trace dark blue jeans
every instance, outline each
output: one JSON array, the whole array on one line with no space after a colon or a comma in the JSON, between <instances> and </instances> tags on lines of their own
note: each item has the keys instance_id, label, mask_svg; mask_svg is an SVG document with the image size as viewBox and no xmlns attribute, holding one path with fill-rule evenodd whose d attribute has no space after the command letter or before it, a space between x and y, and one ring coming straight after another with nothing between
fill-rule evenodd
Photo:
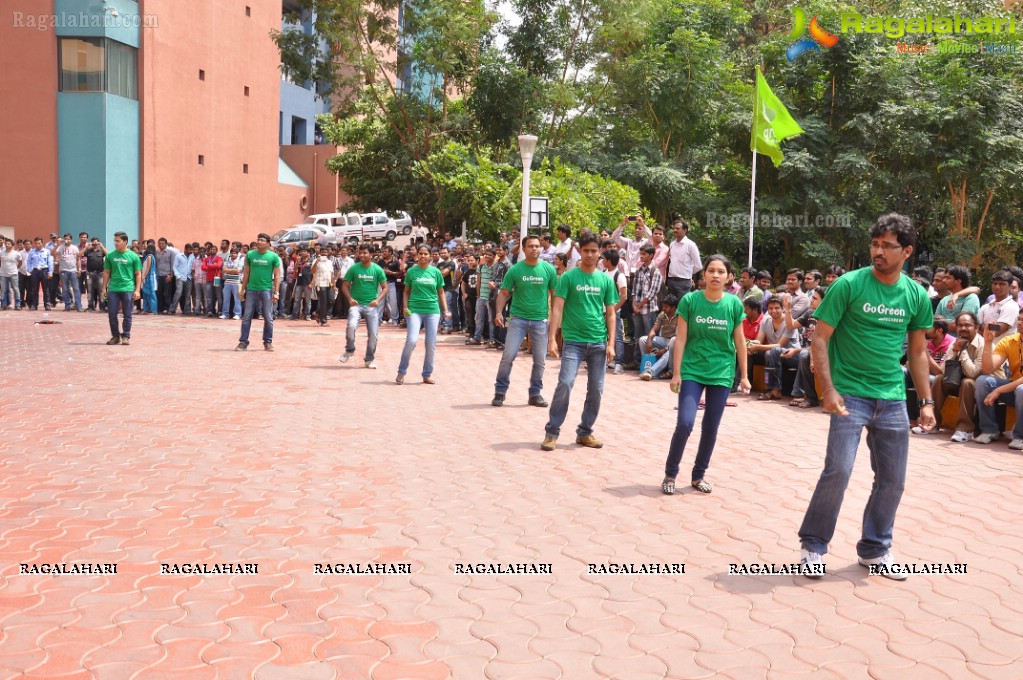
<instances>
[{"instance_id":1,"label":"dark blue jeans","mask_svg":"<svg viewBox=\"0 0 1023 680\"><path fill-rule=\"evenodd\" d=\"M253 317L257 310L263 315L263 326L262 339L264 343L272 343L273 337L273 324L272 290L247 290L244 302L244 309L241 327L241 334L239 342L248 345L251 325Z\"/></svg>"},{"instance_id":2,"label":"dark blue jeans","mask_svg":"<svg viewBox=\"0 0 1023 680\"><path fill-rule=\"evenodd\" d=\"M909 420L904 400L884 400L842 395L849 416L831 415L825 464L799 531L802 546L809 551L825 554L834 534L840 509L853 467L862 431L866 430L871 467L874 473L873 485L864 512L862 536L856 547L858 556L865 559L877 558L887 553L891 545L895 517L904 489L908 456Z\"/></svg>"},{"instance_id":3,"label":"dark blue jeans","mask_svg":"<svg viewBox=\"0 0 1023 680\"><path fill-rule=\"evenodd\" d=\"M721 419L729 393L729 387L704 385L691 380L682 380L678 397L679 402L676 428L671 441L665 468L666 476L674 478L678 474L683 453L693 429L701 395L706 390L704 415L701 426L701 436L691 476L692 480L702 480L711 460Z\"/></svg>"},{"instance_id":4,"label":"dark blue jeans","mask_svg":"<svg viewBox=\"0 0 1023 680\"><path fill-rule=\"evenodd\" d=\"M108 294L108 316L111 333L112 338L130 338L132 325L133 303L133 292L116 292L110 291ZM118 315L119 311L123 313L124 318L123 323L123 330L119 328Z\"/></svg>"},{"instance_id":5,"label":"dark blue jeans","mask_svg":"<svg viewBox=\"0 0 1023 680\"><path fill-rule=\"evenodd\" d=\"M577 436L582 437L592 434L594 425L599 412L607 364L606 343L583 343L564 341L559 379L551 402L549 421L545 427L545 432L555 437L559 436L561 427L566 419L570 395L581 363L585 362L587 366L587 390L580 424L577 429Z\"/></svg>"}]
</instances>

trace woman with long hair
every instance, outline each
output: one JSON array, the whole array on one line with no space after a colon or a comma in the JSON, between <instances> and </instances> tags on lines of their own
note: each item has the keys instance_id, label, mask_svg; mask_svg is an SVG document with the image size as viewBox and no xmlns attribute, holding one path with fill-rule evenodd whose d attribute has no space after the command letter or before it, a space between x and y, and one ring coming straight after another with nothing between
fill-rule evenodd
<instances>
[{"instance_id":1,"label":"woman with long hair","mask_svg":"<svg viewBox=\"0 0 1023 680\"><path fill-rule=\"evenodd\" d=\"M152 240L148 240L142 258L142 309L141 314L158 313L156 292L157 288L156 259L156 249L155 244Z\"/></svg>"},{"instance_id":2,"label":"woman with long hair","mask_svg":"<svg viewBox=\"0 0 1023 680\"><path fill-rule=\"evenodd\" d=\"M441 313L446 317L450 315L446 300L443 277L439 269L431 264L431 249L425 244L417 246L416 255L416 264L406 270L403 294L403 307L407 332L406 341L402 354L395 383L403 384L412 353L416 346L421 326L426 328L426 343L424 363L422 373L423 382L427 384L435 384L432 375L437 336Z\"/></svg>"},{"instance_id":3,"label":"woman with long hair","mask_svg":"<svg viewBox=\"0 0 1023 680\"><path fill-rule=\"evenodd\" d=\"M725 292L726 281L734 271L731 262L723 255L715 254L707 258L703 267L705 287L701 290L694 290L680 300L677 310L677 327L673 362L674 366L670 387L679 399L677 423L669 448L662 485L663 494L673 494L682 456L695 422L701 396L706 392L700 442L691 475L691 486L701 493L711 493L712 487L703 480L716 444L717 432L737 367L740 372L740 383L743 394L748 394L751 388L747 375L746 346L741 323L745 315L743 305L738 297Z\"/></svg>"}]
</instances>

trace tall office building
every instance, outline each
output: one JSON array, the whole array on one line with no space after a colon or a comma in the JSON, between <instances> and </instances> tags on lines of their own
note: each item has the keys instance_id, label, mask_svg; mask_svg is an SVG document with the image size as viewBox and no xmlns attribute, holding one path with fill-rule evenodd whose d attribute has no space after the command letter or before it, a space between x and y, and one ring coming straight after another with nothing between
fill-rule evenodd
<instances>
[{"instance_id":1,"label":"tall office building","mask_svg":"<svg viewBox=\"0 0 1023 680\"><path fill-rule=\"evenodd\" d=\"M88 230L109 243L115 230L152 239L164 235L173 242L227 238L249 241L260 231L272 231L302 220L311 209L310 186L281 159L282 99L279 53L269 33L281 27L281 3L256 0L5 0L0 18L0 98L3 102L0 141L4 170L0 180L0 228L12 228L19 237ZM309 127L304 136L307 144L314 130Z\"/></svg>"}]
</instances>

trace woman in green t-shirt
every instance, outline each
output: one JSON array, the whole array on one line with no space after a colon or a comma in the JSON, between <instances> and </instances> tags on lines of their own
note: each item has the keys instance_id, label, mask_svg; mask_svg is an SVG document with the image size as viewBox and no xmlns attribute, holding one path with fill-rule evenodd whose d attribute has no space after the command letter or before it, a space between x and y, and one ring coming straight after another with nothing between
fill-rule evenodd
<instances>
[{"instance_id":1,"label":"woman in green t-shirt","mask_svg":"<svg viewBox=\"0 0 1023 680\"><path fill-rule=\"evenodd\" d=\"M417 264L407 269L404 283L403 306L407 332L406 342L402 354L395 383L402 384L409 365L412 353L416 346L421 326L426 328L426 347L422 377L424 383L433 384L432 374L436 343L441 311L446 319L450 313L447 307L443 277L439 269L431 264L432 253L429 247L424 244L416 248Z\"/></svg>"},{"instance_id":2,"label":"woman in green t-shirt","mask_svg":"<svg viewBox=\"0 0 1023 680\"><path fill-rule=\"evenodd\" d=\"M725 292L725 286L734 269L726 256L715 254L707 258L703 268L705 287L683 297L677 308L678 325L676 334L673 377L669 386L679 397L677 425L671 441L661 490L666 494L673 494L683 452L693 429L701 395L706 392L704 416L701 427L701 436L690 484L701 493L710 493L713 488L703 480L716 443L717 432L734 377L735 367L739 368L743 393L748 394L751 387L746 374L746 348L742 325L744 314L743 304L737 296Z\"/></svg>"}]
</instances>

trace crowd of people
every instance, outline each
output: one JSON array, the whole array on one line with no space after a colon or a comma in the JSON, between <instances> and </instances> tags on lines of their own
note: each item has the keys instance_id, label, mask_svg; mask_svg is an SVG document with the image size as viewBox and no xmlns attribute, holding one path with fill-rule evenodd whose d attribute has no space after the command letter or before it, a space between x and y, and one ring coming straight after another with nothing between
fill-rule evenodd
<instances>
[{"instance_id":1,"label":"crowd of people","mask_svg":"<svg viewBox=\"0 0 1023 680\"><path fill-rule=\"evenodd\" d=\"M492 406L501 407L508 398L514 361L522 353L531 357L527 404L550 409L541 449L555 451L578 372L587 368L586 394L575 442L596 449L604 445L595 435L606 371L636 370L643 382L667 377L679 400L676 428L668 448L662 492L674 495L680 464L699 410L705 411L689 484L698 493L713 492L706 478L729 394L750 392L755 366L763 368L765 402L789 397L794 408L822 408L832 416L825 466L800 530L803 565L819 567L830 543L862 430L867 429L875 477L857 550L863 565L891 564L891 533L904 482L910 432L923 435L939 431L943 402L954 393L960 402L952 441L987 444L1001 437L998 402L1023 409L1023 299L1019 298L1023 269L1008 267L992 274L992 294L982 306L967 269L958 265L903 273L915 247L915 233L907 217L893 214L881 216L870 231L871 266L847 273L835 264L820 271L789 269L778 286L769 271L748 267L737 271L723 254L703 259L684 219L674 220L670 242L660 224L649 228L641 216L625 217L613 232L582 231L574 240L568 227L519 240L503 233L497 241L470 244L444 233L399 251L388 245L273 248L266 233L253 242L190 243L179 249L165 239L137 242L118 231L111 250L87 234L26 241L6 240L0 252L3 309L49 309L63 301L65 311L108 311L112 344L129 345L133 313L195 315L242 321L237 351L247 350L252 319L263 317L263 349L272 351L275 319L329 323L333 318L348 318L341 363L355 356L358 323L366 323L365 368L375 369L379 326L385 323L407 328L395 383L404 384L421 331L426 329L422 381L433 385L437 335L463 333L466 343L501 350ZM561 356L559 376L550 405L542 396L545 360ZM1010 448L1023 450L1023 418L1016 420Z\"/></svg>"}]
</instances>

